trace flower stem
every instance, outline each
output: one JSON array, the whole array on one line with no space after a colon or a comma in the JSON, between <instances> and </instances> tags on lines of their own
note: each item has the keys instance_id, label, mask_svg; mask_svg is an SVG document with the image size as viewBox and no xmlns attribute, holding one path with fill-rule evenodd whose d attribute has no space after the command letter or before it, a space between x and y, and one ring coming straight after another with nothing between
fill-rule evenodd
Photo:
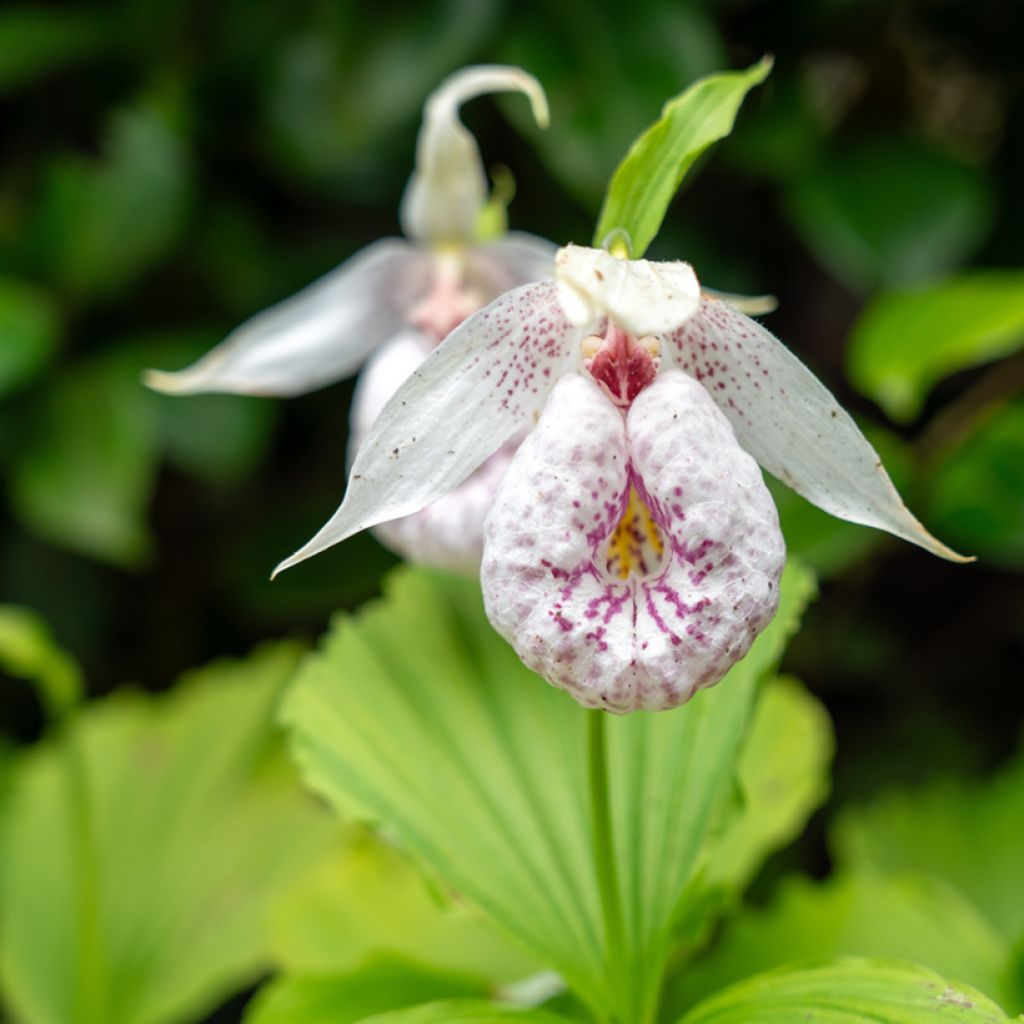
<instances>
[{"instance_id":1,"label":"flower stem","mask_svg":"<svg viewBox=\"0 0 1024 1024\"><path fill-rule=\"evenodd\" d=\"M609 1019L616 1024L635 1024L631 959L628 955L623 911L612 825L611 803L608 777L605 722L607 712L592 709L588 714L588 768L592 818L594 859L605 934L608 977L615 997L615 1007Z\"/></svg>"}]
</instances>

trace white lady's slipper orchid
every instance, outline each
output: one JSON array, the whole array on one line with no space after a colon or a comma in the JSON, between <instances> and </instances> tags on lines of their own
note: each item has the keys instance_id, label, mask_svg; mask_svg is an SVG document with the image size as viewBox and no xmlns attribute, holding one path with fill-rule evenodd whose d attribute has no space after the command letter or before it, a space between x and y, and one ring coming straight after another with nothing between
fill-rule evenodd
<instances>
[{"instance_id":1,"label":"white lady's slipper orchid","mask_svg":"<svg viewBox=\"0 0 1024 1024\"><path fill-rule=\"evenodd\" d=\"M545 94L535 78L517 67L481 66L463 69L446 80L426 102L415 167L402 201L401 222L408 240L386 239L374 243L296 295L253 317L192 366L177 372L149 371L145 381L153 388L173 395L218 392L282 396L295 396L349 377L373 356L373 383L358 388L350 449L354 449L392 393L445 336L466 317L508 289L550 275L556 248L544 239L516 232L486 243L476 236L487 199L487 181L477 144L458 118L461 103L494 91L520 91L528 97L537 122L546 127L548 116ZM436 509L425 509L415 522L391 525L381 532L386 543L416 560L452 568L473 568L479 566L483 519L495 486L509 460L505 451Z\"/></svg>"},{"instance_id":2,"label":"white lady's slipper orchid","mask_svg":"<svg viewBox=\"0 0 1024 1024\"><path fill-rule=\"evenodd\" d=\"M556 258L556 283L538 282L507 293L467 320L416 370L386 405L356 457L345 502L310 543L281 564L281 570L376 523L409 514L447 493L515 434L536 424L511 461L487 518L482 580L489 618L529 666L585 704L618 712L674 707L723 676L775 613L785 553L776 512L756 462L823 509L841 518L882 529L951 560L963 560L929 534L905 507L870 443L818 379L763 327L728 305L703 293L688 264L619 260L600 250L568 246Z\"/></svg>"}]
</instances>

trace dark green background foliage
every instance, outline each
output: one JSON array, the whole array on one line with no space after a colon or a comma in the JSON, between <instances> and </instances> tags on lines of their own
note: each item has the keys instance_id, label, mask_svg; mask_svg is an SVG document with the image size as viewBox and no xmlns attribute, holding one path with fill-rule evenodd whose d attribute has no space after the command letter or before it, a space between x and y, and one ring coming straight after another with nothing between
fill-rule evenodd
<instances>
[{"instance_id":1,"label":"dark green background foliage","mask_svg":"<svg viewBox=\"0 0 1024 1024\"><path fill-rule=\"evenodd\" d=\"M184 669L279 634L314 638L335 608L353 608L375 593L393 557L363 535L268 583L269 568L313 533L341 498L350 381L290 402L228 397L163 398L140 387L142 368L183 366L246 317L298 288L378 237L394 234L424 97L449 71L473 61L517 62L539 77L551 97L552 128L537 132L520 97L475 101L464 113L489 165L510 167L518 184L509 222L559 242L588 242L606 181L634 136L695 76L776 55L773 75L749 97L733 134L691 176L648 256L691 260L704 283L727 290L776 293L781 307L766 321L863 420L912 506L942 539L980 561L960 568L877 534L834 522L778 488L788 543L822 574L821 594L782 663L827 704L838 736L832 799L801 842L762 873L754 896L767 899L784 869L829 870L824 834L842 804L897 784L993 770L1015 749L1021 722L1024 645L1024 262L1024 114L1020 57L1024 8L1007 0L912 3L854 0L523 4L490 0L419 0L403 3L124 0L102 4L7 4L0 12L0 460L5 495L0 526L1 599L35 608L84 666L95 697L125 680L162 690ZM1 723L10 743L33 741L41 726L31 695L13 685L5 688Z\"/></svg>"}]
</instances>

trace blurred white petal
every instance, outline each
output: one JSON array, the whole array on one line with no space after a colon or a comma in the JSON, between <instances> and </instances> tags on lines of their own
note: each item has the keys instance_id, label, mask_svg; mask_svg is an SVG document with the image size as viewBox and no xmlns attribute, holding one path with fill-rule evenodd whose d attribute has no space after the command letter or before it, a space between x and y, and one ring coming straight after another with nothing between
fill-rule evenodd
<instances>
[{"instance_id":1,"label":"blurred white petal","mask_svg":"<svg viewBox=\"0 0 1024 1024\"><path fill-rule=\"evenodd\" d=\"M769 472L826 512L852 522L885 530L944 558L955 561L968 561L933 537L906 508L870 442L822 383L778 340L758 324L722 302L704 298L700 313L667 338L665 355L703 384L732 424L741 445Z\"/></svg>"},{"instance_id":2,"label":"blurred white petal","mask_svg":"<svg viewBox=\"0 0 1024 1024\"><path fill-rule=\"evenodd\" d=\"M305 393L352 375L372 351L402 329L409 309L428 287L432 271L429 256L402 240L387 239L372 244L300 292L248 320L193 365L179 372L149 371L144 379L150 387L173 395L212 392L289 396Z\"/></svg>"},{"instance_id":3,"label":"blurred white petal","mask_svg":"<svg viewBox=\"0 0 1024 1024\"><path fill-rule=\"evenodd\" d=\"M549 280L553 278L557 247L545 239L526 233L512 232L493 242L473 249L470 254L469 276L481 287L496 295L524 283L535 281Z\"/></svg>"},{"instance_id":4,"label":"blurred white petal","mask_svg":"<svg viewBox=\"0 0 1024 1024\"><path fill-rule=\"evenodd\" d=\"M774 311L778 308L778 300L776 296L768 294L762 295L747 295L722 291L703 286L702 291L707 297L723 301L734 308L749 316L765 315Z\"/></svg>"},{"instance_id":5,"label":"blurred white petal","mask_svg":"<svg viewBox=\"0 0 1024 1024\"><path fill-rule=\"evenodd\" d=\"M481 95L501 91L520 91L529 98L535 118L543 128L549 117L543 88L533 76L518 68L495 65L486 65L466 68L452 75L428 98L417 146L416 167L402 200L401 221L404 233L410 238L429 245L469 244L475 236L478 218L486 202L487 182L476 141L458 119L460 104Z\"/></svg>"}]
</instances>

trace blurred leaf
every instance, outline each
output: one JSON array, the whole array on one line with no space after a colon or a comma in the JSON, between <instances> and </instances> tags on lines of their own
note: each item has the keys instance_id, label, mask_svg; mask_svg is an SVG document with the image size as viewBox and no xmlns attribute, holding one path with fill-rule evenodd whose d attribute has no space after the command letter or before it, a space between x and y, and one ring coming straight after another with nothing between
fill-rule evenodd
<instances>
[{"instance_id":1,"label":"blurred leaf","mask_svg":"<svg viewBox=\"0 0 1024 1024\"><path fill-rule=\"evenodd\" d=\"M280 747L272 719L280 688L294 669L300 652L292 645L276 645L240 662L223 662L191 674L171 695L157 698L123 693L91 706L76 719L71 733L26 754L16 766L0 881L0 968L6 999L16 1018L29 1024L63 1024L75 1020L113 1024L157 1024L198 1019L233 992L252 982L269 958L264 922L269 906L301 869L322 857L337 835L336 826L301 792Z\"/></svg>"},{"instance_id":2,"label":"blurred leaf","mask_svg":"<svg viewBox=\"0 0 1024 1024\"><path fill-rule=\"evenodd\" d=\"M1009 949L1005 941L964 897L944 883L925 877L888 878L871 874L841 873L824 884L796 876L783 883L770 907L733 918L718 944L704 957L686 965L670 985L667 1003L676 1014L739 980L782 965L820 957L877 956L907 958L1001 997Z\"/></svg>"},{"instance_id":3,"label":"blurred leaf","mask_svg":"<svg viewBox=\"0 0 1024 1024\"><path fill-rule=\"evenodd\" d=\"M728 61L723 41L711 16L698 4L680 4L671 0L649 0L640 16L627 5L604 5L598 18L589 5L576 0L547 7L543 31L537 31L537 21L524 11L503 31L502 59L528 69L540 79L548 95L552 114L550 131L540 131L522 106L499 98L502 110L538 151L563 188L590 208L598 207L618 158L636 137L637 125L648 124L668 96L677 94L686 83L713 71Z\"/></svg>"},{"instance_id":4,"label":"blurred leaf","mask_svg":"<svg viewBox=\"0 0 1024 1024\"><path fill-rule=\"evenodd\" d=\"M847 350L850 379L864 394L878 402L891 418L905 423L917 416L931 387L955 372L1010 355L1024 346L1024 271L995 270L971 273L924 290L885 294L870 304L855 327Z\"/></svg>"},{"instance_id":5,"label":"blurred leaf","mask_svg":"<svg viewBox=\"0 0 1024 1024\"><path fill-rule=\"evenodd\" d=\"M708 999L682 1018L678 1024L793 1024L799 1021L827 1021L831 1024L933 1024L936 1020L955 1021L964 1024L999 1024L1009 1018L983 994L945 980L949 976L938 974L912 964L873 960L844 960L800 970L775 972L750 979Z\"/></svg>"},{"instance_id":6,"label":"blurred leaf","mask_svg":"<svg viewBox=\"0 0 1024 1024\"><path fill-rule=\"evenodd\" d=\"M503 940L479 914L432 891L411 861L368 831L352 829L338 853L294 888L277 908L272 924L275 961L290 973L311 975L340 974L359 968L367 959L381 955L406 961L415 967L472 976L491 982L516 980L540 970L540 965Z\"/></svg>"},{"instance_id":7,"label":"blurred leaf","mask_svg":"<svg viewBox=\"0 0 1024 1024\"><path fill-rule=\"evenodd\" d=\"M488 625L475 583L420 571L394 573L386 599L351 619L339 619L321 655L306 664L283 710L293 736L293 748L307 781L336 806L385 820L405 846L463 897L481 907L596 1008L612 1005L599 899L593 866L586 760L587 713L567 695L534 677ZM677 711L623 716L608 721L609 772L622 897L638 992L650 997L656 989L669 945L677 898L691 878L709 828L727 794L736 753L751 710L757 682L779 656L812 587L806 573L791 567L783 584L781 613L724 682Z\"/></svg>"},{"instance_id":8,"label":"blurred leaf","mask_svg":"<svg viewBox=\"0 0 1024 1024\"><path fill-rule=\"evenodd\" d=\"M595 232L594 244L600 246L617 231L626 234L630 258L639 259L657 234L669 205L690 167L709 146L730 133L740 106L749 90L764 81L771 69L771 60L766 58L744 71L721 73L699 80L663 107L661 117L636 140L611 179Z\"/></svg>"},{"instance_id":9,"label":"blurred leaf","mask_svg":"<svg viewBox=\"0 0 1024 1024\"><path fill-rule=\"evenodd\" d=\"M105 27L98 12L37 6L19 6L0 11L0 91L5 91L24 85L102 48L109 32Z\"/></svg>"},{"instance_id":10,"label":"blurred leaf","mask_svg":"<svg viewBox=\"0 0 1024 1024\"><path fill-rule=\"evenodd\" d=\"M185 225L191 182L190 159L178 122L177 100L150 99L116 112L109 121L103 161L92 161L77 156L61 158L51 169L42 223L43 245L51 254L54 275L61 284L78 294L106 294L126 285L157 261L178 240Z\"/></svg>"},{"instance_id":11,"label":"blurred leaf","mask_svg":"<svg viewBox=\"0 0 1024 1024\"><path fill-rule=\"evenodd\" d=\"M13 508L26 527L54 544L127 567L138 566L147 558L151 541L144 517L156 472L156 429L152 400L139 383L136 366L131 360L112 357L79 367L57 379L27 427L22 449L17 452L9 483Z\"/></svg>"},{"instance_id":12,"label":"blurred leaf","mask_svg":"<svg viewBox=\"0 0 1024 1024\"><path fill-rule=\"evenodd\" d=\"M538 1009L522 1009L479 1001L445 1001L366 1018L361 1024L504 1024L508 1021L518 1021L524 1024L566 1024L566 1018Z\"/></svg>"},{"instance_id":13,"label":"blurred leaf","mask_svg":"<svg viewBox=\"0 0 1024 1024\"><path fill-rule=\"evenodd\" d=\"M59 341L60 322L56 304L47 293L25 282L12 278L0 278L0 397L15 390L39 372L51 360Z\"/></svg>"},{"instance_id":14,"label":"blurred leaf","mask_svg":"<svg viewBox=\"0 0 1024 1024\"><path fill-rule=\"evenodd\" d=\"M979 170L955 162L935 150L907 141L886 140L862 143L845 151L836 150L789 191L787 206L791 218L810 249L837 278L856 291L923 283L958 267L973 254L988 233L993 217L993 201L989 182Z\"/></svg>"},{"instance_id":15,"label":"blurred leaf","mask_svg":"<svg viewBox=\"0 0 1024 1024\"><path fill-rule=\"evenodd\" d=\"M794 840L802 831L811 812L822 803L828 792L830 767L834 746L830 719L823 705L795 679L781 676L764 686L759 694L751 728L738 757L738 781L742 798L741 810L718 839L710 845L706 881L736 893L747 887L766 856Z\"/></svg>"},{"instance_id":16,"label":"blurred leaf","mask_svg":"<svg viewBox=\"0 0 1024 1024\"><path fill-rule=\"evenodd\" d=\"M284 976L263 987L246 1007L245 1024L354 1024L371 1016L439 999L466 996L485 996L483 986L456 975L447 975L419 966L388 958L374 961L352 973L334 975Z\"/></svg>"},{"instance_id":17,"label":"blurred leaf","mask_svg":"<svg viewBox=\"0 0 1024 1024\"><path fill-rule=\"evenodd\" d=\"M79 702L83 693L83 680L79 666L69 654L59 647L43 620L29 609L11 605L0 605L0 667L11 676L31 680L38 688L42 702L51 716L56 719Z\"/></svg>"},{"instance_id":18,"label":"blurred leaf","mask_svg":"<svg viewBox=\"0 0 1024 1024\"><path fill-rule=\"evenodd\" d=\"M422 0L382 19L379 11L356 4L320 4L311 19L300 20L298 32L282 43L268 101L268 115L276 143L270 155L279 161L283 156L298 172L326 183L340 175L361 177L365 188L380 189L379 149L397 129L417 118L428 95L452 69L467 61L491 25L496 7L492 0ZM402 174L403 181L412 170L411 164ZM386 167L385 181L394 164Z\"/></svg>"},{"instance_id":19,"label":"blurred leaf","mask_svg":"<svg viewBox=\"0 0 1024 1024\"><path fill-rule=\"evenodd\" d=\"M1020 752L1002 771L987 779L939 782L914 790L894 791L865 806L844 811L837 824L834 844L840 858L852 868L893 873L914 871L931 874L955 886L975 903L1012 943L1024 940L1024 821L1024 752Z\"/></svg>"}]
</instances>

